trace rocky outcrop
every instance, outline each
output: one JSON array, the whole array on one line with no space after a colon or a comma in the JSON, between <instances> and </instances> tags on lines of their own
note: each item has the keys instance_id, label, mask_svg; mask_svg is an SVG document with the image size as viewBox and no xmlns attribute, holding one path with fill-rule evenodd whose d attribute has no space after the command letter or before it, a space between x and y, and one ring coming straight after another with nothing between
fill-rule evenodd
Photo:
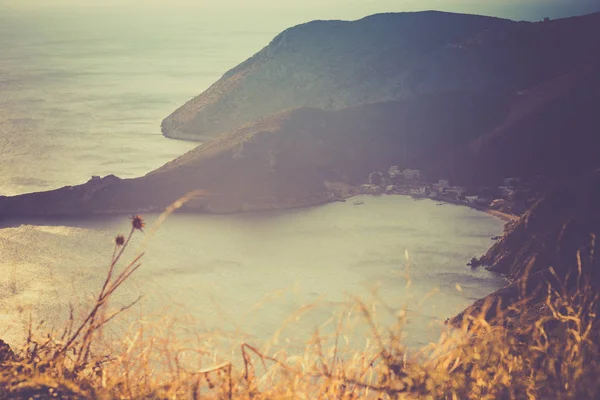
<instances>
[{"instance_id":1,"label":"rocky outcrop","mask_svg":"<svg viewBox=\"0 0 600 400\"><path fill-rule=\"evenodd\" d=\"M574 68L599 59L595 38L600 36L599 15L537 23L516 22L487 17L436 12L422 12L373 15L357 21L315 21L288 29L280 34L264 49L227 73L207 90L175 111L162 122L162 131L167 137L205 140L270 114L290 108L309 106L329 110L379 101L409 99L423 94L459 90L496 91L514 91L526 89L566 73Z\"/></svg>"},{"instance_id":2,"label":"rocky outcrop","mask_svg":"<svg viewBox=\"0 0 600 400\"><path fill-rule=\"evenodd\" d=\"M509 308L521 302L526 302L528 310L540 313L543 312L544 302L547 296L547 291L548 285L558 287L560 283L548 268L532 274L526 279L513 282L483 298L476 301L471 305L448 321L451 325L460 326L465 321L465 317L481 315L488 321L492 321L496 323L507 321L517 313Z\"/></svg>"},{"instance_id":3,"label":"rocky outcrop","mask_svg":"<svg viewBox=\"0 0 600 400\"><path fill-rule=\"evenodd\" d=\"M112 193L123 184L123 180L113 175L109 175L103 178L94 175L86 184L71 186L67 186L51 191L34 193L10 197L0 196L0 217L7 218L23 216L39 217L52 216L79 215L90 214L99 209L95 200L104 193ZM113 202L109 202L100 207L102 209L111 209Z\"/></svg>"},{"instance_id":4,"label":"rocky outcrop","mask_svg":"<svg viewBox=\"0 0 600 400\"><path fill-rule=\"evenodd\" d=\"M600 259L594 256L600 251L600 243L596 239L600 234L600 172L596 172L592 175L559 184L549 193L537 202L521 219L512 230L499 241L482 257L481 262L488 266L490 270L505 274L510 280L517 280L527 275L553 267L559 276L576 273L579 265L596 281L600 282Z\"/></svg>"},{"instance_id":5,"label":"rocky outcrop","mask_svg":"<svg viewBox=\"0 0 600 400\"><path fill-rule=\"evenodd\" d=\"M465 314L488 308L486 317L493 320L499 309L504 309L525 298L529 307L541 307L547 295L548 284L558 290L574 290L585 285L591 285L596 291L600 286L600 240L600 188L600 170L586 176L559 184L532 207L507 234L479 260L492 271L504 274L512 281L510 285L478 301L464 312L455 317L452 322L456 324L460 323Z\"/></svg>"}]
</instances>

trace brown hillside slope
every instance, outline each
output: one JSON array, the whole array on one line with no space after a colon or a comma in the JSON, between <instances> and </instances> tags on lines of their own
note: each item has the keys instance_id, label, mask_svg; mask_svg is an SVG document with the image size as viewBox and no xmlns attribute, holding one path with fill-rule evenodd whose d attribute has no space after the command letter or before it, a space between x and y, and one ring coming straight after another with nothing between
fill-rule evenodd
<instances>
[{"instance_id":1,"label":"brown hillside slope","mask_svg":"<svg viewBox=\"0 0 600 400\"><path fill-rule=\"evenodd\" d=\"M269 116L204 144L142 178L124 180L110 179L52 191L0 199L0 215L47 215L160 210L185 193L197 189L209 191L212 195L188 207L220 213L321 203L330 197L325 181L355 184L366 182L369 172L386 170L392 165L423 167L451 149L462 146L489 130L506 118L510 97L469 92L448 92L424 96L412 101L386 102L333 111L325 111L312 108L294 109Z\"/></svg>"},{"instance_id":2,"label":"brown hillside slope","mask_svg":"<svg viewBox=\"0 0 600 400\"><path fill-rule=\"evenodd\" d=\"M266 115L286 109L306 106L327 109L335 109L367 103L401 99L416 88L405 88L405 76L419 58L451 43L463 41L477 33L495 26L513 24L513 22L496 18L436 12L378 14L355 21L314 21L285 30L260 52L223 75L221 79L204 92L175 111L162 122L162 131L167 137L198 139L205 139L230 130ZM462 89L448 81L448 88Z\"/></svg>"},{"instance_id":3,"label":"brown hillside slope","mask_svg":"<svg viewBox=\"0 0 600 400\"><path fill-rule=\"evenodd\" d=\"M281 33L264 49L226 74L207 90L178 109L164 120L162 126L163 133L169 137L203 140L283 109L308 106L326 109L335 109L373 102L412 98L421 94L457 90L512 91L528 88L568 72L574 68L598 60L597 39L600 35L600 14L541 23L516 22L486 17L435 12L372 15L358 21L316 21L291 28Z\"/></svg>"},{"instance_id":4,"label":"brown hillside slope","mask_svg":"<svg viewBox=\"0 0 600 400\"><path fill-rule=\"evenodd\" d=\"M507 118L499 126L475 140L467 147L451 158L446 159L437 166L439 171L452 171L452 177L463 183L470 184L486 184L500 182L504 177L515 176L522 177L540 175L559 179L580 174L600 166L600 114L597 109L600 102L600 67L596 65L578 69L529 90L521 92L512 104Z\"/></svg>"}]
</instances>

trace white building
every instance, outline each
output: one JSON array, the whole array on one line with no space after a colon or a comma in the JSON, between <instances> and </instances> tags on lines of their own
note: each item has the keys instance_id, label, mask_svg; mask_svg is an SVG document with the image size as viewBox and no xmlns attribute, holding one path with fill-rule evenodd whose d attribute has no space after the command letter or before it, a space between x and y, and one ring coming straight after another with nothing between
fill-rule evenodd
<instances>
[{"instance_id":1,"label":"white building","mask_svg":"<svg viewBox=\"0 0 600 400\"><path fill-rule=\"evenodd\" d=\"M380 185L384 182L383 175L381 172L372 172L368 177L370 186L371 185Z\"/></svg>"},{"instance_id":2,"label":"white building","mask_svg":"<svg viewBox=\"0 0 600 400\"><path fill-rule=\"evenodd\" d=\"M402 171L401 174L406 180L416 180L420 179L420 170L419 170L406 169Z\"/></svg>"},{"instance_id":3,"label":"white building","mask_svg":"<svg viewBox=\"0 0 600 400\"><path fill-rule=\"evenodd\" d=\"M363 194L382 194L384 190L380 186L368 184L362 184L360 188L360 193Z\"/></svg>"},{"instance_id":4,"label":"white building","mask_svg":"<svg viewBox=\"0 0 600 400\"><path fill-rule=\"evenodd\" d=\"M467 202L472 203L476 203L478 200L478 196L474 195L476 196L466 196L465 198Z\"/></svg>"},{"instance_id":5,"label":"white building","mask_svg":"<svg viewBox=\"0 0 600 400\"><path fill-rule=\"evenodd\" d=\"M448 180L439 180L438 183L435 183L432 185L434 189L440 192L443 192L450 187L449 182Z\"/></svg>"},{"instance_id":6,"label":"white building","mask_svg":"<svg viewBox=\"0 0 600 400\"><path fill-rule=\"evenodd\" d=\"M388 173L388 174L391 179L396 179L403 175L399 169L399 166L396 165L389 168Z\"/></svg>"},{"instance_id":7,"label":"white building","mask_svg":"<svg viewBox=\"0 0 600 400\"><path fill-rule=\"evenodd\" d=\"M445 192L453 193L456 194L457 197L459 197L463 196L466 191L467 190L461 187L449 187L445 189Z\"/></svg>"},{"instance_id":8,"label":"white building","mask_svg":"<svg viewBox=\"0 0 600 400\"><path fill-rule=\"evenodd\" d=\"M422 187L418 188L414 188L410 190L410 194L413 195L426 195L428 194L427 187Z\"/></svg>"}]
</instances>

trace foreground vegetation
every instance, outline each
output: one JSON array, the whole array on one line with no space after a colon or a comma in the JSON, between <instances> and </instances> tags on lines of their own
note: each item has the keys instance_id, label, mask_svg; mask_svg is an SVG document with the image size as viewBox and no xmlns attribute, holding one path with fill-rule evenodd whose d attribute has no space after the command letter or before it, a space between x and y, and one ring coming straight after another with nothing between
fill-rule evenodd
<instances>
[{"instance_id":1,"label":"foreground vegetation","mask_svg":"<svg viewBox=\"0 0 600 400\"><path fill-rule=\"evenodd\" d=\"M134 303L112 311L108 307L109 299L141 265L142 252L129 263L122 262L133 235L145 227L141 217L133 217L130 234L115 238L115 248L105 281L85 318L76 323L73 313L62 332L42 333L44 329L31 326L24 348L11 350L0 343L0 398L88 398L111 399L239 398L268 399L274 398L327 399L592 399L600 397L600 384L597 379L600 369L600 335L595 318L599 297L580 273L575 289L546 287L547 295L534 305L526 298L496 313L493 322L483 318L489 313L485 306L465 316L459 326L443 335L439 341L410 356L402 342L403 312L395 315L397 323L390 327L379 326L374 319L375 308L358 300L335 319L335 329L326 335L317 331L301 354L259 349L249 343L241 343L236 359L221 360L208 356L207 341L183 342L166 329L150 331L142 326L124 334L119 344L105 340L103 330L111 320L130 308ZM358 318L368 333L367 345L360 350L348 344L347 336Z\"/></svg>"}]
</instances>

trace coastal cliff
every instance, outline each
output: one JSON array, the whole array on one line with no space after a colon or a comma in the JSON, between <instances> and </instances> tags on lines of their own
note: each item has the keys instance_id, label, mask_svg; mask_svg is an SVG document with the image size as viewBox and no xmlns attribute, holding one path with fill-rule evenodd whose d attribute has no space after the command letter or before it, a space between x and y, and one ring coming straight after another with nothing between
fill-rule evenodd
<instances>
[{"instance_id":1,"label":"coastal cliff","mask_svg":"<svg viewBox=\"0 0 600 400\"><path fill-rule=\"evenodd\" d=\"M504 238L498 242L480 259L492 271L504 274L513 281L543 270L552 267L558 276L564 277L570 273L575 275L580 263L584 273L589 273L595 282L600 276L599 260L595 255L600 249L596 239L600 234L600 170L590 175L560 183L534 205L526 213Z\"/></svg>"},{"instance_id":2,"label":"coastal cliff","mask_svg":"<svg viewBox=\"0 0 600 400\"><path fill-rule=\"evenodd\" d=\"M548 285L559 292L572 290L588 285L595 291L600 287L600 244L597 239L600 235L600 169L582 177L558 183L529 209L501 240L494 244L480 260L489 270L503 274L511 281L510 285L480 300L452 320L453 324L459 324L466 314L489 307L486 317L492 321L500 309L505 309L527 298L528 308L538 308L540 313L544 312L544 302L548 294Z\"/></svg>"},{"instance_id":3,"label":"coastal cliff","mask_svg":"<svg viewBox=\"0 0 600 400\"><path fill-rule=\"evenodd\" d=\"M226 73L208 89L176 110L162 122L162 133L168 137L204 141L270 114L290 108L313 107L330 110L382 101L410 99L429 93L462 90L493 92L524 90L564 74L576 67L599 60L595 39L600 36L599 15L594 15L539 23L517 22L488 17L437 12L378 14L355 21L314 21L285 30L260 52Z\"/></svg>"}]
</instances>

